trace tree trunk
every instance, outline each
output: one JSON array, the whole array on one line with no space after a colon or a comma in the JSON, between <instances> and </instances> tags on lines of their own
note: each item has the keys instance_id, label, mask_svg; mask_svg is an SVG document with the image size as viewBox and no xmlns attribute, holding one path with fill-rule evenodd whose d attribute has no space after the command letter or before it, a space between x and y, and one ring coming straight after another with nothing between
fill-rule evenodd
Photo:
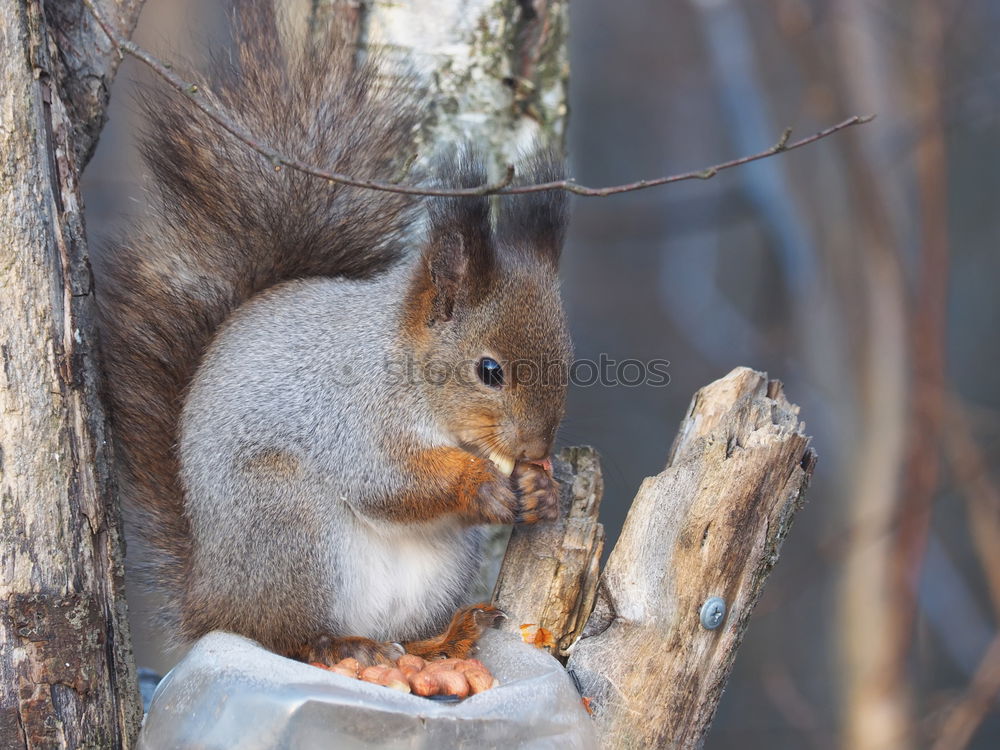
<instances>
[{"instance_id":1,"label":"tree trunk","mask_svg":"<svg viewBox=\"0 0 1000 750\"><path fill-rule=\"evenodd\" d=\"M405 3L388 0L373 0L360 4L351 2L359 16L359 40L362 48L373 42L415 69L425 78L433 101L418 137L422 158L453 148L465 138L482 146L492 158L498 173L537 141L562 150L566 128L568 74L568 0L536 0L530 3L507 0L417 0ZM326 12L345 0L313 0L316 13Z\"/></svg>"},{"instance_id":2,"label":"tree trunk","mask_svg":"<svg viewBox=\"0 0 1000 750\"><path fill-rule=\"evenodd\" d=\"M861 138L849 133L840 141L852 193L857 199L855 240L842 260L854 268L852 279L861 279L852 295L856 361L853 371L857 384L850 469L840 481L846 502L848 534L838 595L835 626L838 642L839 694L843 725L840 746L846 750L902 750L915 747L913 697L905 663L910 591L902 590L895 566L895 529L901 517L901 490L906 454L909 391L906 281L899 248L904 246L891 219L891 180L883 179L882 166ZM907 88L869 72L888 70L884 46L878 43L877 9L862 0L850 0L841 6L844 22L835 26L848 106L883 108L892 96L903 96ZM922 131L930 132L932 121L922 119Z\"/></svg>"},{"instance_id":3,"label":"tree trunk","mask_svg":"<svg viewBox=\"0 0 1000 750\"><path fill-rule=\"evenodd\" d=\"M5 163L0 175L0 232L2 296L0 303L0 432L0 569L0 745L6 748L129 746L141 720L124 599L120 518L114 491L105 413L99 401L100 373L96 360L94 307L78 183L80 164L91 150L103 120L109 87L118 62L77 2L27 0L0 0L0 151ZM130 31L141 5L140 1L105 2L107 14Z\"/></svg>"}]
</instances>

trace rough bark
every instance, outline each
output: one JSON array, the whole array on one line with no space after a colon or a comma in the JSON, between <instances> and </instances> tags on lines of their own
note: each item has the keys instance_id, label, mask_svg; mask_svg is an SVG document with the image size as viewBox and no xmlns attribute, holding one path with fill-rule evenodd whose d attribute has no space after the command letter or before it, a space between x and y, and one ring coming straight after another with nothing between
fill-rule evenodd
<instances>
[{"instance_id":1,"label":"rough bark","mask_svg":"<svg viewBox=\"0 0 1000 750\"><path fill-rule=\"evenodd\" d=\"M99 134L106 120L111 83L121 60L107 36L97 27L96 22L79 0L46 0L44 7L49 31L58 50L57 85L68 108L73 130L73 144L81 171L92 154ZM130 36L138 19L144 0L106 0L97 3L107 19Z\"/></svg>"},{"instance_id":2,"label":"rough bark","mask_svg":"<svg viewBox=\"0 0 1000 750\"><path fill-rule=\"evenodd\" d=\"M597 521L603 490L603 483L598 456L591 447L575 447L563 450L554 462L554 473L561 486L561 509L559 521L551 523L515 527L507 546L493 596L493 602L509 616L500 627L517 633L521 625L530 624L543 628L552 635L553 645L547 649L563 658L581 632L593 608L601 556L605 539L603 526Z\"/></svg>"},{"instance_id":3,"label":"rough bark","mask_svg":"<svg viewBox=\"0 0 1000 750\"><path fill-rule=\"evenodd\" d=\"M487 147L498 173L536 140L563 149L567 115L568 57L568 0L536 0L530 3L507 0L419 0L403 3L387 0L351 3L359 15L359 36L363 47L374 43L424 74L433 101L417 140L424 158L467 139ZM314 0L316 13L345 0Z\"/></svg>"},{"instance_id":4,"label":"rough bark","mask_svg":"<svg viewBox=\"0 0 1000 750\"><path fill-rule=\"evenodd\" d=\"M0 287L0 361L0 613L0 745L6 748L128 746L141 718L124 600L120 521L114 496L105 415L99 400L100 375L95 356L94 309L78 182L80 160L90 149L102 119L108 86L118 60L98 46L84 22L50 30L38 0L0 0L0 246ZM67 1L46 3L51 21L75 17ZM107 3L134 21L139 2Z\"/></svg>"},{"instance_id":5,"label":"rough bark","mask_svg":"<svg viewBox=\"0 0 1000 750\"><path fill-rule=\"evenodd\" d=\"M579 641L572 647L568 665L591 704L604 748L693 747L701 744L712 720L750 616L796 512L801 506L815 460L796 407L785 399L780 383L750 369L740 368L697 392L673 446L667 469L643 483L600 579L595 607ZM704 602L713 595L724 599L728 611L717 630L701 626L699 614Z\"/></svg>"}]
</instances>

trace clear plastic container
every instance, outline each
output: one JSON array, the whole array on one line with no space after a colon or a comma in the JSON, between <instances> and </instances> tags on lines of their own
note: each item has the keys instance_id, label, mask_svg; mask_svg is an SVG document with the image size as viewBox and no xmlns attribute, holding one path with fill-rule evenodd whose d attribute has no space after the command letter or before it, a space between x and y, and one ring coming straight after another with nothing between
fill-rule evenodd
<instances>
[{"instance_id":1,"label":"clear plastic container","mask_svg":"<svg viewBox=\"0 0 1000 750\"><path fill-rule=\"evenodd\" d=\"M239 748L243 750L376 748L408 750L464 748L524 748L528 750L568 749L595 750L598 746L591 721L568 674L553 657L509 634L488 630L476 656L487 665L499 681L499 686L456 703L439 702L348 678L275 655L246 638L219 632L203 637L158 686L139 737L139 750Z\"/></svg>"}]
</instances>

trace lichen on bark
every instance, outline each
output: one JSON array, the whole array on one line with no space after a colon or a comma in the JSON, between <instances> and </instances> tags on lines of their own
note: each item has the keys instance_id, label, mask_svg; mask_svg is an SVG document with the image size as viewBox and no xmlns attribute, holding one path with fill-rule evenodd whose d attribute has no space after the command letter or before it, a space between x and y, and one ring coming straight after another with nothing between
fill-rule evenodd
<instances>
[{"instance_id":1,"label":"lichen on bark","mask_svg":"<svg viewBox=\"0 0 1000 750\"><path fill-rule=\"evenodd\" d=\"M505 166L537 143L563 148L566 128L569 66L566 51L567 0L509 2L505 0L474 0L460 3L453 0L427 0L417 3L402 3L374 0L362 20L361 43L381 46L386 54L414 67L427 84L432 103L417 139L422 162L468 139L484 148L491 158L494 175L502 175Z\"/></svg>"}]
</instances>

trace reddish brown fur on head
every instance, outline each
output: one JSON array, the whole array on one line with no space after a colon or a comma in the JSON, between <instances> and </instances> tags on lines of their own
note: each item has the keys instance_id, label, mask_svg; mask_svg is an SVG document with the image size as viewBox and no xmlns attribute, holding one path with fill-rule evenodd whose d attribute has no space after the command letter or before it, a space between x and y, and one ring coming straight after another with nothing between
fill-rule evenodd
<instances>
[{"instance_id":1,"label":"reddish brown fur on head","mask_svg":"<svg viewBox=\"0 0 1000 750\"><path fill-rule=\"evenodd\" d=\"M423 385L444 427L463 447L485 456L498 453L512 460L544 458L549 452L563 411L571 352L571 347L558 287L557 267L566 225L566 196L558 192L503 197L494 223L489 197L439 199L431 206L429 237L410 292L409 306L416 360L424 367ZM487 182L485 171L477 159L464 155L444 172L448 183L474 187ZM561 172L558 161L542 153L529 159L523 177L533 183L559 179ZM494 359L502 369L502 386L489 386L479 377L479 364L484 357Z\"/></svg>"}]
</instances>

